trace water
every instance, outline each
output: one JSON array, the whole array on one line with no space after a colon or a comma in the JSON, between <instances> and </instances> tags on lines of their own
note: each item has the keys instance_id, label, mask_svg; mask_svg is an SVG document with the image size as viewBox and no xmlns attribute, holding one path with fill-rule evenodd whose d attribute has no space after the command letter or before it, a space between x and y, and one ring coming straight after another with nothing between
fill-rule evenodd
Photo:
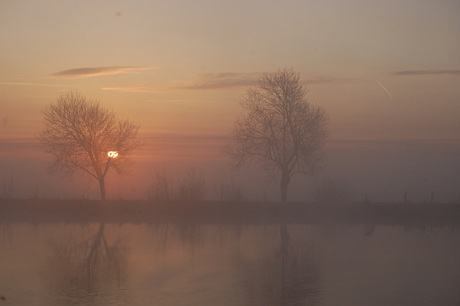
<instances>
[{"instance_id":1,"label":"water","mask_svg":"<svg viewBox=\"0 0 460 306\"><path fill-rule=\"evenodd\" d=\"M401 227L370 227L339 225L261 225L139 224L55 223L41 224L19 223L0 223L0 293L6 300L0 301L1 305L229 305L460 305L460 234L458 228L434 228L405 230Z\"/></svg>"}]
</instances>

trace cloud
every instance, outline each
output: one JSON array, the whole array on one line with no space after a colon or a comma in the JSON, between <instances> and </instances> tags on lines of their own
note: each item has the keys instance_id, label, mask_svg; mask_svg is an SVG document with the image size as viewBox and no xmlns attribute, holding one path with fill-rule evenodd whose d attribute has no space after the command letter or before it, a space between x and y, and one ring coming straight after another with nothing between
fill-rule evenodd
<instances>
[{"instance_id":1,"label":"cloud","mask_svg":"<svg viewBox=\"0 0 460 306\"><path fill-rule=\"evenodd\" d=\"M54 87L60 87L63 85L51 84L34 83L30 83L14 82L0 82L0 85L9 85L26 86L37 86Z\"/></svg>"},{"instance_id":2,"label":"cloud","mask_svg":"<svg viewBox=\"0 0 460 306\"><path fill-rule=\"evenodd\" d=\"M156 159L159 157L166 160L185 159L204 160L209 161L213 159L222 159L222 147L227 144L230 138L230 135L214 134L173 133L163 133L146 133L142 138L146 144L140 151L138 154L143 156L143 158Z\"/></svg>"},{"instance_id":3,"label":"cloud","mask_svg":"<svg viewBox=\"0 0 460 306\"><path fill-rule=\"evenodd\" d=\"M62 78L81 78L97 76L106 75L136 72L141 70L145 70L158 69L158 67L153 67L131 66L113 66L111 67L99 67L79 68L61 71L47 76L47 77Z\"/></svg>"},{"instance_id":4,"label":"cloud","mask_svg":"<svg viewBox=\"0 0 460 306\"><path fill-rule=\"evenodd\" d=\"M355 147L364 148L374 148L379 149L392 147L407 148L412 147L417 148L426 147L430 147L434 148L444 146L448 146L452 147L460 148L460 138L441 138L437 139L411 139L389 140L357 140L349 139L345 140L335 139L326 139L326 147L334 147L351 148Z\"/></svg>"},{"instance_id":5,"label":"cloud","mask_svg":"<svg viewBox=\"0 0 460 306\"><path fill-rule=\"evenodd\" d=\"M225 73L218 73L196 74L194 77L198 79L191 84L181 87L177 87L178 89L189 90L203 90L226 89L232 88L245 87L255 85L260 74L258 73L232 73L229 72Z\"/></svg>"},{"instance_id":6,"label":"cloud","mask_svg":"<svg viewBox=\"0 0 460 306\"><path fill-rule=\"evenodd\" d=\"M200 79L197 82L191 85L183 87L178 87L187 90L203 90L222 89L251 86L256 85L261 73L217 73L219 74L210 73L208 74L197 74L194 76ZM353 79L339 78L335 77L303 75L301 78L304 84L327 84L350 83L356 81Z\"/></svg>"},{"instance_id":7,"label":"cloud","mask_svg":"<svg viewBox=\"0 0 460 306\"><path fill-rule=\"evenodd\" d=\"M241 88L256 85L259 77L262 73L240 73L226 72L224 73L218 73L196 74L192 75L193 80L180 85L167 87L140 86L126 87L104 87L103 90L113 90L129 92L142 92L159 93L183 91L198 91L221 90ZM305 84L338 84L355 82L355 79L340 78L324 76L304 76L303 79Z\"/></svg>"},{"instance_id":8,"label":"cloud","mask_svg":"<svg viewBox=\"0 0 460 306\"><path fill-rule=\"evenodd\" d=\"M123 87L104 87L103 90L113 90L129 92L136 92L143 93L141 92L159 93L183 91L200 91L217 90L237 88L250 86L256 84L259 73L209 73L207 74L196 74L192 75L192 81L187 82L183 82L183 85L179 85L167 87L141 86Z\"/></svg>"},{"instance_id":9,"label":"cloud","mask_svg":"<svg viewBox=\"0 0 460 306\"><path fill-rule=\"evenodd\" d=\"M28 137L12 137L10 138L1 138L0 141L1 154L2 158L6 159L31 158L38 158L42 157L46 155L44 151L41 146L40 142L36 138Z\"/></svg>"},{"instance_id":10,"label":"cloud","mask_svg":"<svg viewBox=\"0 0 460 306\"><path fill-rule=\"evenodd\" d=\"M340 84L353 83L357 81L356 79L348 78L342 78L326 76L305 76L303 77L304 81L303 80L304 84Z\"/></svg>"},{"instance_id":11,"label":"cloud","mask_svg":"<svg viewBox=\"0 0 460 306\"><path fill-rule=\"evenodd\" d=\"M119 91L126 92L147 93L161 93L170 92L174 91L173 88L163 87L140 86L132 86L130 87L103 87L100 89L105 90Z\"/></svg>"},{"instance_id":12,"label":"cloud","mask_svg":"<svg viewBox=\"0 0 460 306\"><path fill-rule=\"evenodd\" d=\"M402 76L423 75L445 75L460 76L460 70L408 70L404 71L399 71L387 73L394 76Z\"/></svg>"},{"instance_id":13,"label":"cloud","mask_svg":"<svg viewBox=\"0 0 460 306\"><path fill-rule=\"evenodd\" d=\"M153 140L153 143L158 143L158 141L168 141L180 143L187 142L193 143L200 142L206 142L210 140L217 141L227 140L231 137L227 134L213 133L208 133L202 134L204 133L197 134L190 132L186 133L186 132L182 133L172 132L152 132L148 133L144 133L145 139Z\"/></svg>"}]
</instances>

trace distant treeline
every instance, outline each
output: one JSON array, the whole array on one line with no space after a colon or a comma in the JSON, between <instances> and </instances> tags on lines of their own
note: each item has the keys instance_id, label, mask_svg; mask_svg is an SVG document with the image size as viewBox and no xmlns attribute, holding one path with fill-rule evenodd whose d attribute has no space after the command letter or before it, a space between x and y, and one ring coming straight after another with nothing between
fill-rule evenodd
<instances>
[{"instance_id":1,"label":"distant treeline","mask_svg":"<svg viewBox=\"0 0 460 306\"><path fill-rule=\"evenodd\" d=\"M346 203L330 204L295 202L284 203L276 202L239 202L223 201L177 202L157 203L146 201L109 201L87 200L68 200L14 199L0 201L0 222L77 222L81 223L96 222L125 223L156 223L179 222L211 224L220 223L253 224L275 224L279 223L296 224L337 223L363 225L402 225L412 227L430 227L460 226L460 204L372 203Z\"/></svg>"}]
</instances>

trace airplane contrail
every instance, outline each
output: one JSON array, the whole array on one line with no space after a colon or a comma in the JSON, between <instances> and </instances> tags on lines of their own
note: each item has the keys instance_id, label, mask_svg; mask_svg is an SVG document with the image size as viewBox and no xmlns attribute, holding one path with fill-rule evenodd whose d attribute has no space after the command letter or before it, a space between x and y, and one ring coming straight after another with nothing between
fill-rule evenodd
<instances>
[{"instance_id":1,"label":"airplane contrail","mask_svg":"<svg viewBox=\"0 0 460 306\"><path fill-rule=\"evenodd\" d=\"M392 96L390 92L377 80L377 82L389 95L392 100Z\"/></svg>"}]
</instances>

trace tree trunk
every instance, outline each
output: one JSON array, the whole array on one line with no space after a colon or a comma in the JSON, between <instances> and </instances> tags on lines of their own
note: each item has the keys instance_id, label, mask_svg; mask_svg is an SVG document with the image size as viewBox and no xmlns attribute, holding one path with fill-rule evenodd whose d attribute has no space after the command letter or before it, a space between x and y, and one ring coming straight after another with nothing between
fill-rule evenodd
<instances>
[{"instance_id":1,"label":"tree trunk","mask_svg":"<svg viewBox=\"0 0 460 306\"><path fill-rule=\"evenodd\" d=\"M290 270L286 271L288 257L289 255L289 234L288 232L286 223L282 223L280 226L280 230L281 250L281 288L282 292L288 291L287 285L289 280L286 276L290 277L288 276L286 272L290 273L289 272L289 271Z\"/></svg>"},{"instance_id":2,"label":"tree trunk","mask_svg":"<svg viewBox=\"0 0 460 306\"><path fill-rule=\"evenodd\" d=\"M99 179L99 183L101 196L101 200L105 201L106 200L106 196L105 183L104 177L103 177Z\"/></svg>"},{"instance_id":3,"label":"tree trunk","mask_svg":"<svg viewBox=\"0 0 460 306\"><path fill-rule=\"evenodd\" d=\"M91 247L90 252L87 258L86 257L87 273L87 281L89 286L91 283L91 276L95 265L97 260L97 254L99 247L100 249L102 239L103 239L105 223L100 223L99 229L97 233L96 237Z\"/></svg>"},{"instance_id":4,"label":"tree trunk","mask_svg":"<svg viewBox=\"0 0 460 306\"><path fill-rule=\"evenodd\" d=\"M290 178L287 172L288 171L282 171L281 184L280 182L281 194L281 201L282 203L286 203L287 201L288 187L290 180Z\"/></svg>"}]
</instances>

